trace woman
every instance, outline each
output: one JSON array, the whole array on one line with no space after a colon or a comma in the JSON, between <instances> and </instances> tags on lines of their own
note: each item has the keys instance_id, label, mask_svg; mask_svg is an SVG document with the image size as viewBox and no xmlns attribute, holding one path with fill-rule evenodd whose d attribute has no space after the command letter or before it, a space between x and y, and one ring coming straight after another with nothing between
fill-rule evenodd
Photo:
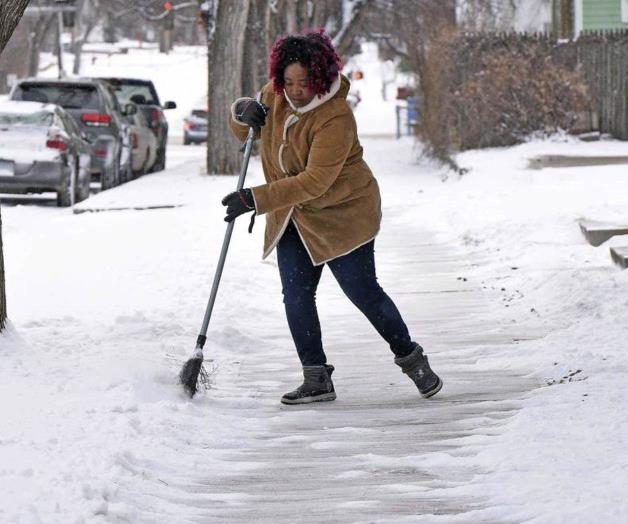
<instances>
[{"instance_id":1,"label":"woman","mask_svg":"<svg viewBox=\"0 0 628 524\"><path fill-rule=\"evenodd\" d=\"M295 390L284 395L281 400L285 405L334 400L336 396L331 377L334 367L328 364L321 340L321 331L314 297L324 264L328 265L345 294L364 314L389 345L395 356L395 362L414 382L423 396L429 398L442 388L442 381L430 368L421 346L411 340L408 330L395 305L377 283L374 260L374 239L379 230L381 217L379 188L376 181L363 159L353 114L346 100L350 82L340 72L340 61L328 36L322 30L280 38L273 46L270 56L270 82L262 89L262 104L251 98L237 99L232 106L231 130L240 141L244 141L251 125L262 142L260 155L267 184L230 193L222 201L227 207L227 222L244 213L266 214L264 258L276 247L288 323L303 369L304 383Z\"/></svg>"}]
</instances>

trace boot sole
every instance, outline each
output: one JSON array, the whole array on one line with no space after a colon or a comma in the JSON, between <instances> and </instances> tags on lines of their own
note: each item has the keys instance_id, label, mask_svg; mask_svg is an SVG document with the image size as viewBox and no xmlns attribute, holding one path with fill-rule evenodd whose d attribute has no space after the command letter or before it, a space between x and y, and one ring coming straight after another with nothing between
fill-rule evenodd
<instances>
[{"instance_id":1,"label":"boot sole","mask_svg":"<svg viewBox=\"0 0 628 524\"><path fill-rule=\"evenodd\" d=\"M428 392L424 393L421 393L422 397L427 399L431 397L438 393L442 388L443 385L443 381L439 378L438 382L434 388Z\"/></svg>"},{"instance_id":2,"label":"boot sole","mask_svg":"<svg viewBox=\"0 0 628 524\"><path fill-rule=\"evenodd\" d=\"M298 399L293 400L282 398L281 403L289 405L304 404L314 403L315 402L332 401L336 399L336 395L335 392L332 392L321 395L305 397Z\"/></svg>"}]
</instances>

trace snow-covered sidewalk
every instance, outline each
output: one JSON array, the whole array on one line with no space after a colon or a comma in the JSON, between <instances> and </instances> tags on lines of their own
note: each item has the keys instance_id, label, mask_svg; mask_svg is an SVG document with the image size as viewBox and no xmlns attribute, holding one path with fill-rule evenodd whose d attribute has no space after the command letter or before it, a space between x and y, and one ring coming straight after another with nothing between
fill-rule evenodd
<instances>
[{"instance_id":1,"label":"snow-covered sidewalk","mask_svg":"<svg viewBox=\"0 0 628 524\"><path fill-rule=\"evenodd\" d=\"M189 161L165 173L152 175L90 199L85 207L120 207L142 198L183 207L146 211L119 211L74 215L69 210L5 208L7 264L13 321L23 339L2 350L3 402L2 468L3 484L2 520L89 521L172 522L200 521L295 522L354 521L398 521L425 514L456 514L484 506L484 497L446 496L447 490L465 485L483 470L473 458L517 405L516 399L538 384L518 368L505 371L477 362L525 337L515 326L496 323L491 300L498 295L464 279L471 267L463 251L438 239L394 200L412 191L414 178L390 165L382 181L388 202L384 230L377 243L380 281L400 306L416 338L424 344L447 386L433 401L424 401L394 365L385 344L342 294L327 272L318 293L325 340L333 364L339 399L331 405L289 408L278 403L279 396L299 381L299 365L285 324L275 261L259 262L261 227L250 238L242 224L236 230L207 350L215 365L213 390L191 402L184 398L175 382L178 367L193 345L222 233L220 197L230 189L236 179L201 177L193 150ZM400 165L410 165L409 143L372 142L373 154L394 148ZM254 162L252 181L259 178L259 166Z\"/></svg>"},{"instance_id":2,"label":"snow-covered sidewalk","mask_svg":"<svg viewBox=\"0 0 628 524\"><path fill-rule=\"evenodd\" d=\"M365 140L365 152L382 188L385 224L375 246L380 282L394 299L446 385L431 401L422 400L395 366L385 346L325 271L319 294L324 340L336 371L337 402L294 409L278 404L280 395L297 384L300 370L285 321L275 259L260 262L262 223L248 236L244 222L236 227L205 354L214 360L213 389L189 402L176 384L177 370L195 343L224 229L220 198L234 187L235 177L202 177L203 148L173 147L170 169L90 198L84 206L122 208L134 203L180 206L162 209L74 214L48 205L4 206L2 211L11 330L0 339L0 398L0 522L548 522L626 521L628 418L622 409L626 402L626 275L612 267L605 246L594 250L581 239L576 220L580 217L618 221L628 207L628 185L621 166L528 171L525 159L537 154L622 150L621 142L586 145L573 141L544 141L508 149L466 153L458 161L473 169L461 179L440 180L441 172L417 160L411 140ZM252 161L249 183L261 182L259 163Z\"/></svg>"}]
</instances>

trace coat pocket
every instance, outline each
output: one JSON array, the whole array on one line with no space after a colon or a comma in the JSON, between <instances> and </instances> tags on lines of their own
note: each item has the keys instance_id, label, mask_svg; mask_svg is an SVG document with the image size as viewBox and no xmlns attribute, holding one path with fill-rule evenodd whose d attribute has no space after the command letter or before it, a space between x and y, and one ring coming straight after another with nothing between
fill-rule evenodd
<instances>
[{"instance_id":1,"label":"coat pocket","mask_svg":"<svg viewBox=\"0 0 628 524\"><path fill-rule=\"evenodd\" d=\"M343 204L361 196L362 192L360 190L368 185L369 180L365 180L355 176L339 176L329 189L321 196L305 203L303 207L307 209L316 210L320 210L325 208Z\"/></svg>"}]
</instances>

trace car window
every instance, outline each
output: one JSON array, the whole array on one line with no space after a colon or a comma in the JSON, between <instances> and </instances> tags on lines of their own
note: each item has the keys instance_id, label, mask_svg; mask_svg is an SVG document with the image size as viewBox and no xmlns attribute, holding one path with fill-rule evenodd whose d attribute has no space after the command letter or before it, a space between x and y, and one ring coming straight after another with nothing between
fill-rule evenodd
<instances>
[{"instance_id":1,"label":"car window","mask_svg":"<svg viewBox=\"0 0 628 524\"><path fill-rule=\"evenodd\" d=\"M11 126L50 126L53 121L53 114L48 111L39 111L37 112L24 114L8 113L4 113L0 112L0 125Z\"/></svg>"},{"instance_id":2,"label":"car window","mask_svg":"<svg viewBox=\"0 0 628 524\"><path fill-rule=\"evenodd\" d=\"M208 112L204 110L192 110L192 115L199 118L206 119L208 118Z\"/></svg>"},{"instance_id":3,"label":"car window","mask_svg":"<svg viewBox=\"0 0 628 524\"><path fill-rule=\"evenodd\" d=\"M148 85L126 84L111 81L110 84L120 104L125 104L131 102L142 105L142 104L159 105L159 103Z\"/></svg>"},{"instance_id":4,"label":"car window","mask_svg":"<svg viewBox=\"0 0 628 524\"><path fill-rule=\"evenodd\" d=\"M26 101L33 101L60 105L66 109L98 109L100 104L98 94L95 87L87 85L72 85L68 84L58 85L32 84L21 84L16 91L15 99Z\"/></svg>"}]
</instances>

